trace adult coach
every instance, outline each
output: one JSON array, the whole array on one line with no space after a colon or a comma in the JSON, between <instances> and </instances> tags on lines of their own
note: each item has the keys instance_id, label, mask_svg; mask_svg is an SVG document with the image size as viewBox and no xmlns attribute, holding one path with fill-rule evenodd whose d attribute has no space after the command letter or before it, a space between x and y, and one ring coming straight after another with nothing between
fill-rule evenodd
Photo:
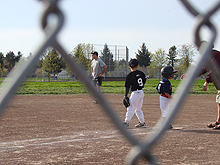
<instances>
[{"instance_id":1,"label":"adult coach","mask_svg":"<svg viewBox=\"0 0 220 165\"><path fill-rule=\"evenodd\" d=\"M209 84L209 83L213 83L216 88L218 91L217 95L216 96L217 109L218 113L216 121L207 125L207 127L215 129L220 129L220 87L219 89L215 83L214 84L213 78L212 71L207 69L208 68L204 67L199 75L199 76L204 74L207 73L209 74L206 76L205 83L203 85L203 91L206 91ZM214 49L214 45L212 45L211 60L211 61L215 61L218 66L218 70L220 67L220 52ZM184 77L184 75L182 75L181 78L182 80ZM208 42L203 40L200 45L202 44L202 42ZM219 71L220 73L220 70Z\"/></svg>"},{"instance_id":2,"label":"adult coach","mask_svg":"<svg viewBox=\"0 0 220 165\"><path fill-rule=\"evenodd\" d=\"M101 90L101 87L103 78L103 74L104 74L107 68L106 64L99 58L98 57L98 52L94 51L96 52L91 53L92 55L93 61L92 59L91 65L91 69L93 80L92 80L94 84L95 85L98 92L102 91ZM98 104L98 100L96 98L95 101L92 102Z\"/></svg>"},{"instance_id":3,"label":"adult coach","mask_svg":"<svg viewBox=\"0 0 220 165\"><path fill-rule=\"evenodd\" d=\"M217 120L213 123L208 124L207 127L215 129L220 129L220 88L218 88L215 82L214 83L212 76L213 78L212 71L210 70L208 70L204 67L202 71L201 75L207 73L209 74L206 76L206 80L204 84L203 85L203 91L206 91L209 84L209 83L213 83L216 88L218 91L217 95L216 95L217 111L218 111ZM214 49L214 44L212 47L212 52L211 61L215 61L218 66L218 70L220 67L220 52ZM207 41L203 41L201 42L205 42ZM219 71L220 73L220 70Z\"/></svg>"}]
</instances>

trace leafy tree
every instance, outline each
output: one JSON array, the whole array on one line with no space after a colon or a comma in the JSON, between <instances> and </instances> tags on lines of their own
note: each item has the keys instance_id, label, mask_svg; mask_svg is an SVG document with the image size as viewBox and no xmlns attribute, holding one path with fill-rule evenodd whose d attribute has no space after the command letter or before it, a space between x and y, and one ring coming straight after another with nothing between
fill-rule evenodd
<instances>
[{"instance_id":1,"label":"leafy tree","mask_svg":"<svg viewBox=\"0 0 220 165\"><path fill-rule=\"evenodd\" d=\"M46 72L48 73L48 79L50 82L50 74L54 74L55 77L55 74L60 72L61 70L61 57L56 50L57 49L52 48L52 49L47 52L47 53L43 55L44 57L42 65L42 69Z\"/></svg>"},{"instance_id":2,"label":"leafy tree","mask_svg":"<svg viewBox=\"0 0 220 165\"><path fill-rule=\"evenodd\" d=\"M16 62L18 62L22 56L21 52L19 51L17 56L11 51L7 53L5 58L4 61L4 66L8 71L9 73L14 66L15 66Z\"/></svg>"},{"instance_id":3,"label":"leafy tree","mask_svg":"<svg viewBox=\"0 0 220 165\"><path fill-rule=\"evenodd\" d=\"M163 67L166 66L166 61L167 63L166 56L165 50L164 50L161 48L157 50L156 49L155 53L151 54L151 58L152 62L151 63L150 68L153 68L154 72L152 73L155 74L155 71L157 73L160 78L160 72ZM150 76L152 76L151 74Z\"/></svg>"},{"instance_id":4,"label":"leafy tree","mask_svg":"<svg viewBox=\"0 0 220 165\"><path fill-rule=\"evenodd\" d=\"M141 47L141 50L138 49L138 53L134 53L136 54L136 57L139 62L139 66L141 67L145 67L145 68L150 65L151 61L150 57L150 53L147 48L144 42Z\"/></svg>"},{"instance_id":5,"label":"leafy tree","mask_svg":"<svg viewBox=\"0 0 220 165\"><path fill-rule=\"evenodd\" d=\"M77 45L74 49L74 50L68 55L72 58L82 67L89 73L91 73L91 60L92 62L91 57L91 53L93 49L93 48L94 47L89 44L81 43ZM67 67L66 68L66 72L73 77L74 77L74 75L77 80L77 75L75 75L68 65L67 65L65 61L63 59L63 67ZM65 66L64 65L65 63Z\"/></svg>"},{"instance_id":6,"label":"leafy tree","mask_svg":"<svg viewBox=\"0 0 220 165\"><path fill-rule=\"evenodd\" d=\"M67 67L67 63L66 63L64 58L63 57L62 55L61 58L61 68L66 69Z\"/></svg>"},{"instance_id":7,"label":"leafy tree","mask_svg":"<svg viewBox=\"0 0 220 165\"><path fill-rule=\"evenodd\" d=\"M91 67L91 56L92 48L93 48L90 44L86 44L85 43L81 44L78 44L74 49L71 54L73 55L73 57L77 63L81 64L84 68L85 67L86 70L89 70Z\"/></svg>"},{"instance_id":8,"label":"leafy tree","mask_svg":"<svg viewBox=\"0 0 220 165\"><path fill-rule=\"evenodd\" d=\"M15 57L15 62L18 62L23 55L20 51L18 51L18 55L16 56Z\"/></svg>"},{"instance_id":9,"label":"leafy tree","mask_svg":"<svg viewBox=\"0 0 220 165\"><path fill-rule=\"evenodd\" d=\"M119 61L119 67L125 67L126 65L126 60L124 59L120 60Z\"/></svg>"},{"instance_id":10,"label":"leafy tree","mask_svg":"<svg viewBox=\"0 0 220 165\"><path fill-rule=\"evenodd\" d=\"M42 68L42 64L44 59L43 57L40 57L37 61L34 67L32 68ZM33 58L33 54L32 53L28 53L30 54L27 56L27 61L31 60Z\"/></svg>"},{"instance_id":11,"label":"leafy tree","mask_svg":"<svg viewBox=\"0 0 220 165\"><path fill-rule=\"evenodd\" d=\"M15 64L15 54L11 51L7 53L4 61L4 65L7 70L8 68L8 72L10 72L10 71L13 67Z\"/></svg>"},{"instance_id":12,"label":"leafy tree","mask_svg":"<svg viewBox=\"0 0 220 165\"><path fill-rule=\"evenodd\" d=\"M2 67L0 67L0 76L5 76L4 69L3 71ZM0 63L0 65L1 65L1 64Z\"/></svg>"},{"instance_id":13,"label":"leafy tree","mask_svg":"<svg viewBox=\"0 0 220 165\"><path fill-rule=\"evenodd\" d=\"M193 57L194 57L196 53L195 52L196 50L192 45L188 44L184 44L179 46L181 47L178 49L178 55L181 57L179 62L180 64L178 65L182 66L187 69L192 63L194 61Z\"/></svg>"},{"instance_id":14,"label":"leafy tree","mask_svg":"<svg viewBox=\"0 0 220 165\"><path fill-rule=\"evenodd\" d=\"M0 63L2 71L3 69L3 68L4 64L3 66L4 60L4 55L1 51L0 53Z\"/></svg>"},{"instance_id":15,"label":"leafy tree","mask_svg":"<svg viewBox=\"0 0 220 165\"><path fill-rule=\"evenodd\" d=\"M177 49L175 45L171 47L170 46L169 53L168 55L167 53L168 59L168 65L170 65L174 67L175 62L177 61L176 56L177 58L177 50L175 49Z\"/></svg>"},{"instance_id":16,"label":"leafy tree","mask_svg":"<svg viewBox=\"0 0 220 165\"><path fill-rule=\"evenodd\" d=\"M115 63L113 59L113 55L110 51L107 44L105 44L104 47L102 54L102 56L100 57L107 66L107 71L109 72L105 74L110 75L110 72L113 71L114 71L115 67Z\"/></svg>"}]
</instances>

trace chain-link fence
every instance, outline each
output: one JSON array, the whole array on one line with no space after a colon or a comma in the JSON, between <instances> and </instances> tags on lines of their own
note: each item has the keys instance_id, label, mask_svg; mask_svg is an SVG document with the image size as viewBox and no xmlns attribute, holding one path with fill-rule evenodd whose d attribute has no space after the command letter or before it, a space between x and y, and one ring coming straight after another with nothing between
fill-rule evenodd
<instances>
[{"instance_id":1,"label":"chain-link fence","mask_svg":"<svg viewBox=\"0 0 220 165\"><path fill-rule=\"evenodd\" d=\"M58 4L58 0L44 0L45 6L45 10L43 14L42 21L42 27L46 35L46 38L37 51L33 53L33 57L26 63L21 65L6 79L4 81L1 88L0 103L1 101L0 108L1 112L8 101L13 95L24 78L28 73L31 68L36 62L43 53L47 47L51 46L57 49L62 56L67 61L73 72L77 73L81 81L86 85L88 89L98 100L103 109L108 115L119 130L134 146L128 154L126 162L128 164L135 164L143 156L149 163L153 164L157 164L157 160L152 154L152 148L158 141L162 136L169 126L175 115L178 111L181 104L188 93L196 77L200 71L201 67L205 65L211 69L213 73L214 82L220 87L219 68L215 70L215 63L211 62L210 57L212 46L216 38L216 30L215 25L211 22L211 18L216 11L220 8L220 1L216 1L216 3L210 10L203 14L199 13L193 5L189 1L183 0L180 1L188 10L191 14L195 16L195 33L194 31L195 44L200 48L201 56L196 65L189 68L189 72L187 77L182 81L175 94L169 108L169 112L167 117L162 126L160 120L158 123L146 139L145 141L140 141L134 136L126 129L125 129L120 120L113 110L109 103L104 99L101 94L97 92L90 80L88 76L86 76L81 68L69 57L67 52L63 48L60 43L57 39L57 35L62 27L64 23L64 18L63 13L60 9ZM200 32L201 28L205 26L210 30L210 38L207 44L203 44L200 46L201 41ZM48 16L52 13L57 16L58 22L57 26L52 26L47 22Z\"/></svg>"},{"instance_id":2,"label":"chain-link fence","mask_svg":"<svg viewBox=\"0 0 220 165\"><path fill-rule=\"evenodd\" d=\"M129 53L128 55L129 50L127 46L114 45L110 45L104 44L106 45L96 44L91 44L93 47L94 51L96 51L99 53L99 57L106 63L107 67L107 69L105 75L106 80L113 80L118 78L118 79L126 77L126 76L128 73L128 67Z\"/></svg>"},{"instance_id":3,"label":"chain-link fence","mask_svg":"<svg viewBox=\"0 0 220 165\"><path fill-rule=\"evenodd\" d=\"M107 69L104 75L104 81L116 81L125 80L125 78L129 71L128 66L129 54L129 50L127 46L114 45L110 45L104 44L106 45L98 44L90 44L92 48L92 51L97 51L99 55L99 59L100 57L105 63L107 67ZM53 73L49 73L45 72L42 68L34 68L31 72L26 75L26 81L56 81L74 81L78 78L77 77L76 73L70 72L68 68L63 68L60 73L55 72ZM89 59L93 59L90 51L86 51L85 53L85 57ZM89 66L89 69L85 70L88 74L92 73Z\"/></svg>"}]
</instances>

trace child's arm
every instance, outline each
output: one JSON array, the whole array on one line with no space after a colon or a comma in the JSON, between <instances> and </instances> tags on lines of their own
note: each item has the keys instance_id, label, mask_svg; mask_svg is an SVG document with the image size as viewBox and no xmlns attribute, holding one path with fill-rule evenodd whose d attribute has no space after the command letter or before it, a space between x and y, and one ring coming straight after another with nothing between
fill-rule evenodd
<instances>
[{"instance_id":1,"label":"child's arm","mask_svg":"<svg viewBox=\"0 0 220 165\"><path fill-rule=\"evenodd\" d=\"M165 93L165 94L170 100L172 98L170 94L169 93Z\"/></svg>"},{"instance_id":2,"label":"child's arm","mask_svg":"<svg viewBox=\"0 0 220 165\"><path fill-rule=\"evenodd\" d=\"M125 87L125 97L127 97L129 92L130 87L129 89L129 87Z\"/></svg>"},{"instance_id":3,"label":"child's arm","mask_svg":"<svg viewBox=\"0 0 220 165\"><path fill-rule=\"evenodd\" d=\"M210 84L206 81L203 85L203 91L206 91L207 90L207 86Z\"/></svg>"}]
</instances>

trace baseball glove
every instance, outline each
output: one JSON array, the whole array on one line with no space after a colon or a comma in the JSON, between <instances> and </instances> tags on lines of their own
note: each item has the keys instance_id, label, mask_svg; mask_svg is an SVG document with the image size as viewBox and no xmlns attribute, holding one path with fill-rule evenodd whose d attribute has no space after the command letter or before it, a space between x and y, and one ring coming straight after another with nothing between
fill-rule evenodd
<instances>
[{"instance_id":1,"label":"baseball glove","mask_svg":"<svg viewBox=\"0 0 220 165\"><path fill-rule=\"evenodd\" d=\"M123 103L126 108L130 106L129 98L128 97L124 97L123 102Z\"/></svg>"}]
</instances>

